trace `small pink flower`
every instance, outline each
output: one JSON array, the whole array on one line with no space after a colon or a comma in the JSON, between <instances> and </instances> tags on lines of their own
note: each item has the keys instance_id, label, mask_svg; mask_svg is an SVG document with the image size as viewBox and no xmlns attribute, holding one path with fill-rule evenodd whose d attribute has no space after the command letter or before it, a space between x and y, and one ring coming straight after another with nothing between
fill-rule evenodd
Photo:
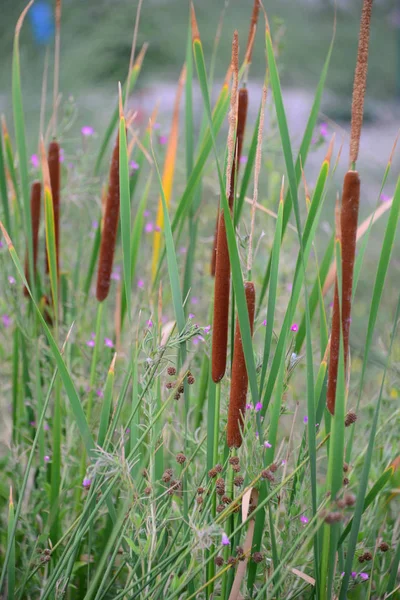
<instances>
[{"instance_id":1,"label":"small pink flower","mask_svg":"<svg viewBox=\"0 0 400 600\"><path fill-rule=\"evenodd\" d=\"M133 170L137 170L139 169L139 165L136 161L132 160L130 163L130 168Z\"/></svg>"},{"instance_id":2,"label":"small pink flower","mask_svg":"<svg viewBox=\"0 0 400 600\"><path fill-rule=\"evenodd\" d=\"M113 348L114 346L114 345L111 339L106 337L105 339L104 337L104 342L105 346L109 348Z\"/></svg>"},{"instance_id":3,"label":"small pink flower","mask_svg":"<svg viewBox=\"0 0 400 600\"><path fill-rule=\"evenodd\" d=\"M148 222L147 224L146 222L145 229L144 227L146 233L150 233L153 232L154 228L154 226L152 222Z\"/></svg>"},{"instance_id":4,"label":"small pink flower","mask_svg":"<svg viewBox=\"0 0 400 600\"><path fill-rule=\"evenodd\" d=\"M203 329L205 334L206 332L206 334L210 333L211 329L211 325L207 325L209 326L205 326Z\"/></svg>"},{"instance_id":5,"label":"small pink flower","mask_svg":"<svg viewBox=\"0 0 400 600\"><path fill-rule=\"evenodd\" d=\"M36 154L33 154L30 159L31 161L32 166L35 168L39 168L40 163L39 158Z\"/></svg>"},{"instance_id":6,"label":"small pink flower","mask_svg":"<svg viewBox=\"0 0 400 600\"><path fill-rule=\"evenodd\" d=\"M145 210L143 214L145 218L149 217L151 213L150 212L149 210Z\"/></svg>"},{"instance_id":7,"label":"small pink flower","mask_svg":"<svg viewBox=\"0 0 400 600\"><path fill-rule=\"evenodd\" d=\"M104 398L104 394L103 390L99 389L97 389L96 392L97 397L102 398Z\"/></svg>"},{"instance_id":8,"label":"small pink flower","mask_svg":"<svg viewBox=\"0 0 400 600\"><path fill-rule=\"evenodd\" d=\"M155 129L156 130L161 128L161 124L157 122L153 124L153 129Z\"/></svg>"},{"instance_id":9,"label":"small pink flower","mask_svg":"<svg viewBox=\"0 0 400 600\"><path fill-rule=\"evenodd\" d=\"M281 465L284 466L286 465L286 461L284 458L281 462Z\"/></svg>"},{"instance_id":10,"label":"small pink flower","mask_svg":"<svg viewBox=\"0 0 400 600\"><path fill-rule=\"evenodd\" d=\"M257 412L261 411L263 406L262 403L263 402L257 402L255 406L255 408L256 412Z\"/></svg>"},{"instance_id":11,"label":"small pink flower","mask_svg":"<svg viewBox=\"0 0 400 600\"><path fill-rule=\"evenodd\" d=\"M321 137L327 137L328 133L328 127L327 123L321 123L320 126L320 133Z\"/></svg>"},{"instance_id":12,"label":"small pink flower","mask_svg":"<svg viewBox=\"0 0 400 600\"><path fill-rule=\"evenodd\" d=\"M266 326L267 325L267 321L265 318L262 323L263 326Z\"/></svg>"},{"instance_id":13,"label":"small pink flower","mask_svg":"<svg viewBox=\"0 0 400 600\"><path fill-rule=\"evenodd\" d=\"M264 442L264 446L267 450L268 449L272 448L272 444L267 440Z\"/></svg>"},{"instance_id":14,"label":"small pink flower","mask_svg":"<svg viewBox=\"0 0 400 600\"><path fill-rule=\"evenodd\" d=\"M153 322L150 318L146 323L148 328L152 328L153 326Z\"/></svg>"},{"instance_id":15,"label":"small pink flower","mask_svg":"<svg viewBox=\"0 0 400 600\"><path fill-rule=\"evenodd\" d=\"M81 134L85 137L90 137L94 135L94 129L90 126L83 126L81 129Z\"/></svg>"},{"instance_id":16,"label":"small pink flower","mask_svg":"<svg viewBox=\"0 0 400 600\"><path fill-rule=\"evenodd\" d=\"M382 193L380 197L380 201L384 203L390 201L391 199L391 197L386 194Z\"/></svg>"},{"instance_id":17,"label":"small pink flower","mask_svg":"<svg viewBox=\"0 0 400 600\"><path fill-rule=\"evenodd\" d=\"M4 314L2 317L2 322L4 327L7 328L11 325L12 321L11 317L7 314Z\"/></svg>"},{"instance_id":18,"label":"small pink flower","mask_svg":"<svg viewBox=\"0 0 400 600\"><path fill-rule=\"evenodd\" d=\"M161 232L161 230L160 226L156 225L154 227L154 231L159 232Z\"/></svg>"},{"instance_id":19,"label":"small pink flower","mask_svg":"<svg viewBox=\"0 0 400 600\"><path fill-rule=\"evenodd\" d=\"M49 425L48 423L44 423L43 429L45 430L43 431L49 431L50 429Z\"/></svg>"},{"instance_id":20,"label":"small pink flower","mask_svg":"<svg viewBox=\"0 0 400 600\"><path fill-rule=\"evenodd\" d=\"M0 240L0 248L1 250L4 246L3 242Z\"/></svg>"},{"instance_id":21,"label":"small pink flower","mask_svg":"<svg viewBox=\"0 0 400 600\"><path fill-rule=\"evenodd\" d=\"M239 162L242 164L246 164L248 161L248 157L246 155L242 155Z\"/></svg>"},{"instance_id":22,"label":"small pink flower","mask_svg":"<svg viewBox=\"0 0 400 600\"><path fill-rule=\"evenodd\" d=\"M255 436L258 440L259 436L259 432L257 430L255 433Z\"/></svg>"},{"instance_id":23,"label":"small pink flower","mask_svg":"<svg viewBox=\"0 0 400 600\"><path fill-rule=\"evenodd\" d=\"M367 573L363 572L362 571L359 575L362 580L365 581L369 579L369 575Z\"/></svg>"},{"instance_id":24,"label":"small pink flower","mask_svg":"<svg viewBox=\"0 0 400 600\"><path fill-rule=\"evenodd\" d=\"M186 254L187 250L186 247L182 246L179 249L179 254L183 255Z\"/></svg>"},{"instance_id":25,"label":"small pink flower","mask_svg":"<svg viewBox=\"0 0 400 600\"><path fill-rule=\"evenodd\" d=\"M91 339L92 340L88 340L86 343L87 346L93 348L95 345L95 340Z\"/></svg>"},{"instance_id":26,"label":"small pink flower","mask_svg":"<svg viewBox=\"0 0 400 600\"><path fill-rule=\"evenodd\" d=\"M49 455L45 455L44 458L44 460L46 463L50 461L50 457Z\"/></svg>"},{"instance_id":27,"label":"small pink flower","mask_svg":"<svg viewBox=\"0 0 400 600\"><path fill-rule=\"evenodd\" d=\"M160 145L164 145L167 144L168 140L168 136L164 135L160 135L159 137L159 141Z\"/></svg>"},{"instance_id":28,"label":"small pink flower","mask_svg":"<svg viewBox=\"0 0 400 600\"><path fill-rule=\"evenodd\" d=\"M196 305L197 305L199 301L197 296L194 296L191 298L191 302Z\"/></svg>"},{"instance_id":29,"label":"small pink flower","mask_svg":"<svg viewBox=\"0 0 400 600\"><path fill-rule=\"evenodd\" d=\"M83 480L82 485L87 491L90 488L91 484L91 479L86 477Z\"/></svg>"},{"instance_id":30,"label":"small pink flower","mask_svg":"<svg viewBox=\"0 0 400 600\"><path fill-rule=\"evenodd\" d=\"M116 281L120 281L121 277L120 273L120 269L116 267L114 271L112 271L111 276L111 280Z\"/></svg>"},{"instance_id":31,"label":"small pink flower","mask_svg":"<svg viewBox=\"0 0 400 600\"><path fill-rule=\"evenodd\" d=\"M293 323L295 324L292 324L291 329L291 331L296 332L298 331L299 327L297 323Z\"/></svg>"},{"instance_id":32,"label":"small pink flower","mask_svg":"<svg viewBox=\"0 0 400 600\"><path fill-rule=\"evenodd\" d=\"M137 284L140 289L143 289L144 287L144 281L142 279L138 279Z\"/></svg>"},{"instance_id":33,"label":"small pink flower","mask_svg":"<svg viewBox=\"0 0 400 600\"><path fill-rule=\"evenodd\" d=\"M253 404L251 403L247 403L246 405L246 409L248 410L252 410L253 408Z\"/></svg>"},{"instance_id":34,"label":"small pink flower","mask_svg":"<svg viewBox=\"0 0 400 600\"><path fill-rule=\"evenodd\" d=\"M353 571L352 573L351 571L351 576L354 580L357 576L357 572Z\"/></svg>"},{"instance_id":35,"label":"small pink flower","mask_svg":"<svg viewBox=\"0 0 400 600\"><path fill-rule=\"evenodd\" d=\"M226 546L230 545L230 542L228 537L226 533L224 531L222 534L221 544L224 546Z\"/></svg>"},{"instance_id":36,"label":"small pink flower","mask_svg":"<svg viewBox=\"0 0 400 600\"><path fill-rule=\"evenodd\" d=\"M12 276L8 276L8 280L11 285L17 284L16 283L16 281L14 277Z\"/></svg>"},{"instance_id":37,"label":"small pink flower","mask_svg":"<svg viewBox=\"0 0 400 600\"><path fill-rule=\"evenodd\" d=\"M310 521L309 520L305 515L302 515L300 518L301 523L306 524Z\"/></svg>"},{"instance_id":38,"label":"small pink flower","mask_svg":"<svg viewBox=\"0 0 400 600\"><path fill-rule=\"evenodd\" d=\"M304 416L303 421L304 424L307 424L308 422L308 416Z\"/></svg>"},{"instance_id":39,"label":"small pink flower","mask_svg":"<svg viewBox=\"0 0 400 600\"><path fill-rule=\"evenodd\" d=\"M192 313L189 313L188 318L190 319L192 319L196 316Z\"/></svg>"},{"instance_id":40,"label":"small pink flower","mask_svg":"<svg viewBox=\"0 0 400 600\"><path fill-rule=\"evenodd\" d=\"M91 223L92 228L96 230L97 229L99 224L97 220L92 221L92 225Z\"/></svg>"},{"instance_id":41,"label":"small pink flower","mask_svg":"<svg viewBox=\"0 0 400 600\"><path fill-rule=\"evenodd\" d=\"M64 150L63 148L60 148L59 157L59 162L62 163L63 163L65 159L65 155Z\"/></svg>"}]
</instances>

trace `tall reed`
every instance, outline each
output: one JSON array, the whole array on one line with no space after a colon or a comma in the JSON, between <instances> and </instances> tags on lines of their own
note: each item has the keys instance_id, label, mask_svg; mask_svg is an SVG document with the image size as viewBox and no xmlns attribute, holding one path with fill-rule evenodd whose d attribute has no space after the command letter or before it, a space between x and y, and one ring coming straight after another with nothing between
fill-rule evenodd
<instances>
[{"instance_id":1,"label":"tall reed","mask_svg":"<svg viewBox=\"0 0 400 600\"><path fill-rule=\"evenodd\" d=\"M229 405L227 429L227 444L229 448L239 448L242 443L242 433L248 385L248 376L239 323L239 319L237 318L236 325L234 347ZM255 285L251 282L245 282L244 286L247 306L250 324L251 334L253 334L255 307Z\"/></svg>"},{"instance_id":2,"label":"tall reed","mask_svg":"<svg viewBox=\"0 0 400 600\"><path fill-rule=\"evenodd\" d=\"M117 236L120 206L119 160L119 134L117 136L113 151L109 175L109 180L105 211L103 225L101 241L96 292L97 301L101 302L105 300L109 293L114 255Z\"/></svg>"},{"instance_id":3,"label":"tall reed","mask_svg":"<svg viewBox=\"0 0 400 600\"><path fill-rule=\"evenodd\" d=\"M358 217L360 196L360 180L356 167L356 162L358 157L363 117L368 65L368 57L372 4L373 0L364 0L361 19L358 52L354 82L352 108L352 116L350 150L350 168L344 179L340 219L342 256L342 287L341 302L339 302L339 287L336 279L335 287L328 377L327 406L329 411L334 415L338 371L340 340L341 331L343 336L345 371L348 364L349 342L351 315L351 306Z\"/></svg>"}]
</instances>

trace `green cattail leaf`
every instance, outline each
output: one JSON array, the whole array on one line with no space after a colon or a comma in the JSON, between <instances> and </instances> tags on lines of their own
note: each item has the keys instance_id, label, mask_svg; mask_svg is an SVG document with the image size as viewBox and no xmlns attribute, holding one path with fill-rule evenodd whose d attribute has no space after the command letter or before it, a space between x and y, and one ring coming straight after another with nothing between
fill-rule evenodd
<instances>
[{"instance_id":1,"label":"green cattail leaf","mask_svg":"<svg viewBox=\"0 0 400 600\"><path fill-rule=\"evenodd\" d=\"M49 268L50 282L53 304L54 314L57 325L58 322L58 285L57 262L56 251L55 228L53 204L51 190L49 187L45 186L44 191L45 217L46 250L48 259Z\"/></svg>"},{"instance_id":2,"label":"green cattail leaf","mask_svg":"<svg viewBox=\"0 0 400 600\"><path fill-rule=\"evenodd\" d=\"M33 245L30 200L28 165L25 130L25 122L23 104L23 99L21 83L19 43L19 35L26 15L34 0L31 0L22 13L16 27L14 39L12 70L12 100L16 143L19 160L19 171L21 183L21 192L23 208L23 212L24 228L28 252L29 274L32 287L33 295L36 296L35 289L33 254Z\"/></svg>"},{"instance_id":3,"label":"green cattail leaf","mask_svg":"<svg viewBox=\"0 0 400 600\"><path fill-rule=\"evenodd\" d=\"M0 131L0 194L2 202L3 210L3 216L5 225L7 230L11 232L12 231L11 227L10 212L8 202L8 196L6 182L5 166L4 161L3 142L1 130Z\"/></svg>"},{"instance_id":4,"label":"green cattail leaf","mask_svg":"<svg viewBox=\"0 0 400 600\"><path fill-rule=\"evenodd\" d=\"M119 168L120 190L120 217L123 259L124 285L125 289L126 303L129 321L131 318L131 280L132 276L131 263L131 213L130 188L128 158L126 130L126 124L123 116L120 120L119 139Z\"/></svg>"}]
</instances>

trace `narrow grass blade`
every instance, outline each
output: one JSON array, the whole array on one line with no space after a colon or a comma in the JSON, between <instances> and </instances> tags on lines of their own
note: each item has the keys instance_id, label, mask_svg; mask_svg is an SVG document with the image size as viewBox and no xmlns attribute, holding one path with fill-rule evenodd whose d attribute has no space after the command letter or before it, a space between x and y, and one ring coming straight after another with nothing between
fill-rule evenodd
<instances>
[{"instance_id":1,"label":"narrow grass blade","mask_svg":"<svg viewBox=\"0 0 400 600\"><path fill-rule=\"evenodd\" d=\"M5 168L3 146L3 142L1 130L0 131L0 194L2 202L3 208L3 215L5 226L8 231L12 231L11 227L10 212L8 202L8 196L6 182Z\"/></svg>"},{"instance_id":2,"label":"narrow grass blade","mask_svg":"<svg viewBox=\"0 0 400 600\"><path fill-rule=\"evenodd\" d=\"M131 319L131 271L131 211L130 188L127 143L125 118L121 112L119 132L119 167L120 189L120 218L123 258L124 285L125 291L127 311L129 320ZM121 110L122 108L122 98L120 93Z\"/></svg>"},{"instance_id":3,"label":"narrow grass blade","mask_svg":"<svg viewBox=\"0 0 400 600\"><path fill-rule=\"evenodd\" d=\"M12 492L12 487L10 487L9 507L8 520L8 531L7 542L10 549L10 553L8 566L7 587L7 598L10 600L14 600L15 596L15 583L16 579L15 568L15 547L14 524L15 523L14 506Z\"/></svg>"}]
</instances>

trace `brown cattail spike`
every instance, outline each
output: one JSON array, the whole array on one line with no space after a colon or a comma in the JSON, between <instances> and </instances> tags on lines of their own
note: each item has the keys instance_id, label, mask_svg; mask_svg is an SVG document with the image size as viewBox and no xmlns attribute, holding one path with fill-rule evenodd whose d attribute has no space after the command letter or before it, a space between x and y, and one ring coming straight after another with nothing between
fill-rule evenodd
<instances>
[{"instance_id":1,"label":"brown cattail spike","mask_svg":"<svg viewBox=\"0 0 400 600\"><path fill-rule=\"evenodd\" d=\"M240 447L242 443L242 436L243 420L245 409L248 384L248 377L239 322L237 319L235 335L230 398L228 414L227 433L227 444L229 448L235 447L236 448ZM255 308L255 288L253 282L246 282L244 286L250 324L251 334L253 333L254 316Z\"/></svg>"},{"instance_id":2,"label":"brown cattail spike","mask_svg":"<svg viewBox=\"0 0 400 600\"><path fill-rule=\"evenodd\" d=\"M360 189L360 180L357 171L348 171L345 176L343 190L340 222L342 251L342 298L341 315L345 368L347 367L347 361L349 346L349 340L351 316L351 305L357 229ZM330 412L334 414L340 341L340 312L338 286L336 281L332 323L327 398L327 405Z\"/></svg>"},{"instance_id":3,"label":"brown cattail spike","mask_svg":"<svg viewBox=\"0 0 400 600\"><path fill-rule=\"evenodd\" d=\"M212 378L215 383L220 382L225 373L227 358L228 324L229 314L230 278L230 266L229 253L226 232L224 213L220 211L219 218L216 259L214 298L213 334L212 343Z\"/></svg>"},{"instance_id":4,"label":"brown cattail spike","mask_svg":"<svg viewBox=\"0 0 400 600\"><path fill-rule=\"evenodd\" d=\"M357 61L355 74L353 91L352 114L350 149L350 165L354 165L358 158L360 138L363 120L364 104L367 77L370 28L373 0L364 0L361 19L359 41Z\"/></svg>"},{"instance_id":5,"label":"brown cattail spike","mask_svg":"<svg viewBox=\"0 0 400 600\"><path fill-rule=\"evenodd\" d=\"M110 287L111 277L118 227L120 204L119 175L119 134L114 145L109 177L109 182L102 234L98 272L96 296L98 301L100 302L106 299L108 295Z\"/></svg>"},{"instance_id":6,"label":"brown cattail spike","mask_svg":"<svg viewBox=\"0 0 400 600\"><path fill-rule=\"evenodd\" d=\"M55 140L49 144L48 161L52 198L53 204L54 220L56 255L57 275L59 272L59 254L60 232L60 178L61 174L60 165L60 150L59 145ZM49 266L46 253L46 272L49 273Z\"/></svg>"},{"instance_id":7,"label":"brown cattail spike","mask_svg":"<svg viewBox=\"0 0 400 600\"><path fill-rule=\"evenodd\" d=\"M41 183L38 181L34 181L31 187L31 196L30 200L31 212L32 234L33 246L33 269L34 275L36 278L37 264L40 219L41 207ZM29 284L29 265L28 252L26 252L25 263L25 276ZM29 296L27 288L24 288L24 292L25 296Z\"/></svg>"}]
</instances>

